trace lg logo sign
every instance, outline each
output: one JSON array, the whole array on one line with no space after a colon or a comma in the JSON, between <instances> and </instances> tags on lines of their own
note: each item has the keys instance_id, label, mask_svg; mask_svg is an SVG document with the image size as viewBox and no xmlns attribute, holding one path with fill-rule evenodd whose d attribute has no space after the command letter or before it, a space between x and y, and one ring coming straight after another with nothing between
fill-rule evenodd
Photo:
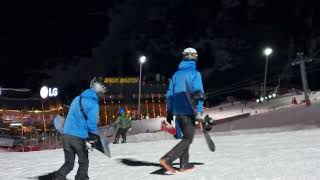
<instances>
[{"instance_id":1,"label":"lg logo sign","mask_svg":"<svg viewBox=\"0 0 320 180\"><path fill-rule=\"evenodd\" d=\"M43 86L40 90L40 94L41 98L46 99L44 98L50 97L54 97L58 96L58 88L48 88L47 86Z\"/></svg>"}]
</instances>

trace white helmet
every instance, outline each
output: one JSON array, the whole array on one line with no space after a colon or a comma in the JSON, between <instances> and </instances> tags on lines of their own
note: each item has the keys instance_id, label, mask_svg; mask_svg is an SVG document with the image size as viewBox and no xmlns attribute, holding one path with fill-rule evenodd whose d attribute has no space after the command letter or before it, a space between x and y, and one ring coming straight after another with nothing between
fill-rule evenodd
<instances>
[{"instance_id":1,"label":"white helmet","mask_svg":"<svg viewBox=\"0 0 320 180\"><path fill-rule=\"evenodd\" d=\"M107 92L107 87L105 83L104 82L102 77L97 77L99 78L94 77L91 81L90 84L90 88L95 91L98 97L100 97Z\"/></svg>"},{"instance_id":2,"label":"white helmet","mask_svg":"<svg viewBox=\"0 0 320 180\"><path fill-rule=\"evenodd\" d=\"M184 59L192 60L196 61L198 57L198 55L196 49L189 47L185 49L184 50L182 54Z\"/></svg>"}]
</instances>

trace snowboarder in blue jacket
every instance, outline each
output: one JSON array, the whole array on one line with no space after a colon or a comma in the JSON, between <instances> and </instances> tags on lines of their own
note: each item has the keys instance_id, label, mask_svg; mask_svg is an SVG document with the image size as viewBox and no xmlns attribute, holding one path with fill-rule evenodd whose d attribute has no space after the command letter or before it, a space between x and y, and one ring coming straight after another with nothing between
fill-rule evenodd
<instances>
[{"instance_id":1,"label":"snowboarder in blue jacket","mask_svg":"<svg viewBox=\"0 0 320 180\"><path fill-rule=\"evenodd\" d=\"M203 109L203 103L204 93L201 75L199 71L196 70L196 64L198 57L197 51L193 48L187 48L182 52L183 59L179 65L178 69L174 74L170 82L169 87L167 91L167 105L168 109L167 116L169 123L172 119L173 115L175 116L175 120L182 132L183 136L181 141L166 154L160 159L160 164L167 170L173 173L176 171L172 166L172 162L179 158L180 160L180 171L186 171L194 168L194 166L189 163L189 147L193 140L195 132L195 121L203 119L202 115Z\"/></svg>"},{"instance_id":2,"label":"snowboarder in blue jacket","mask_svg":"<svg viewBox=\"0 0 320 180\"><path fill-rule=\"evenodd\" d=\"M75 180L85 180L89 179L88 174L89 161L88 156L88 150L86 144L86 139L91 138L91 136L97 136L98 134L99 105L99 98L103 97L103 96L106 91L106 84L104 83L102 78L94 78L90 84L90 88L86 90L80 95L74 98L70 106L69 112L65 120L63 128L63 134L62 141L63 149L65 157L65 161L61 168L54 173L55 179L58 180L65 180L68 173L74 168L75 157L77 154L79 166Z\"/></svg>"}]
</instances>

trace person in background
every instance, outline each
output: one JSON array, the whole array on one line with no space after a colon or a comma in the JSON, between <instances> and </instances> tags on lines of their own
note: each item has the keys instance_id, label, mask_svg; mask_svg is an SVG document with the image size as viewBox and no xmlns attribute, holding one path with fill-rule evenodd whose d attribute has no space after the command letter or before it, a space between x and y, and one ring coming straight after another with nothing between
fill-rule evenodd
<instances>
[{"instance_id":1,"label":"person in background","mask_svg":"<svg viewBox=\"0 0 320 180\"><path fill-rule=\"evenodd\" d=\"M63 132L64 122L65 120L63 112L63 109L59 109L58 112L59 113L55 116L54 121L54 125L56 129L57 129L60 134L64 133Z\"/></svg>"},{"instance_id":2,"label":"person in background","mask_svg":"<svg viewBox=\"0 0 320 180\"><path fill-rule=\"evenodd\" d=\"M126 143L126 134L128 130L131 131L132 121L126 116L125 111L123 108L119 108L118 113L118 117L114 124L115 128L117 131L114 142L112 143L117 144L119 143L120 134L122 137L122 143Z\"/></svg>"},{"instance_id":3,"label":"person in background","mask_svg":"<svg viewBox=\"0 0 320 180\"><path fill-rule=\"evenodd\" d=\"M174 126L175 130L174 138L178 139L182 139L183 135L181 130L180 123L177 121L173 119L175 119L172 113L167 113L167 122L172 125L173 128ZM172 124L173 123L175 124Z\"/></svg>"},{"instance_id":4,"label":"person in background","mask_svg":"<svg viewBox=\"0 0 320 180\"><path fill-rule=\"evenodd\" d=\"M1 112L0 114L0 128L4 127L3 126L3 116Z\"/></svg>"}]
</instances>

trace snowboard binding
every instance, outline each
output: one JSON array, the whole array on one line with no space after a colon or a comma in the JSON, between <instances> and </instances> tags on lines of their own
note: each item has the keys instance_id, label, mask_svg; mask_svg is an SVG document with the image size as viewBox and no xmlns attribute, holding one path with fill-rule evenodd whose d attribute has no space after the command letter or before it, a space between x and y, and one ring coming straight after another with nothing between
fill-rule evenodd
<instances>
[{"instance_id":1,"label":"snowboard binding","mask_svg":"<svg viewBox=\"0 0 320 180\"><path fill-rule=\"evenodd\" d=\"M206 115L204 118L203 122L204 121L203 125L204 123L204 128L206 131L210 131L215 124L216 126L216 123L213 118L209 117L209 115Z\"/></svg>"}]
</instances>

